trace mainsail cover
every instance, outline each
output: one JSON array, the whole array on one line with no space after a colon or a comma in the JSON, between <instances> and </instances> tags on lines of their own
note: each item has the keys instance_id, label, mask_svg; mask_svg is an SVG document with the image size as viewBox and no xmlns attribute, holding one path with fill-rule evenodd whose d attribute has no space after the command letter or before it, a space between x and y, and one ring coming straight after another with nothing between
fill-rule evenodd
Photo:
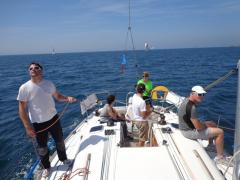
<instances>
[{"instance_id":1,"label":"mainsail cover","mask_svg":"<svg viewBox=\"0 0 240 180\"><path fill-rule=\"evenodd\" d=\"M96 95L97 94L92 94L88 96L87 97L87 98L80 102L80 106L82 115L87 112L87 110L91 109L92 108L96 105L97 105L98 99Z\"/></svg>"},{"instance_id":2,"label":"mainsail cover","mask_svg":"<svg viewBox=\"0 0 240 180\"><path fill-rule=\"evenodd\" d=\"M179 108L184 99L184 97L182 97L171 91L170 90L167 94L166 98L166 102L167 102L174 105L178 108Z\"/></svg>"}]
</instances>

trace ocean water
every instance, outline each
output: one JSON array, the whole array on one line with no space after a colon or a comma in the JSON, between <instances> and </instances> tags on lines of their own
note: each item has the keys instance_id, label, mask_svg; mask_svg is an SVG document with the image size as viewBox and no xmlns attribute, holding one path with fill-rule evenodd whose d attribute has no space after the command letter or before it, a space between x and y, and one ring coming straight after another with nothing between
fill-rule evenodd
<instances>
[{"instance_id":1,"label":"ocean water","mask_svg":"<svg viewBox=\"0 0 240 180\"><path fill-rule=\"evenodd\" d=\"M24 128L18 116L18 103L16 100L19 86L29 79L27 68L29 63L33 61L38 61L43 65L45 78L53 81L60 92L66 95L74 96L80 100L87 94L94 92L100 92L107 91L115 94L118 100L124 101L126 92L134 91L134 85L142 71L149 71L151 79L154 85L163 85L181 96L188 96L192 86L197 85L206 86L236 67L237 63L240 58L240 48L200 48L198 49L182 49L139 51L134 54L131 52L126 53L127 59L127 65L124 73L120 73L120 63L123 52L66 53L66 54L0 56L0 79L1 81L0 90L0 174L2 179L22 179L31 165L36 159L35 152L31 140L26 136ZM204 98L204 102L199 105L200 110L199 115L200 119L206 119L217 122L220 117L220 125L225 127L234 128L235 120L237 83L237 75L233 75L228 79L210 90ZM82 119L80 112L79 102L69 106L61 121L65 137L71 132ZM228 152L232 154L234 138L234 131L225 130L225 147ZM58 111L61 112L64 107L65 103L56 103Z\"/></svg>"}]
</instances>

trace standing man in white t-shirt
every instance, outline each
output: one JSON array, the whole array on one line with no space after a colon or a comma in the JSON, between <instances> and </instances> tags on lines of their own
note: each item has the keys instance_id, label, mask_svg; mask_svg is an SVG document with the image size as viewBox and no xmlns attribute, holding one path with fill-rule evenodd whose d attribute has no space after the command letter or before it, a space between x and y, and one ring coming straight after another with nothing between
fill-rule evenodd
<instances>
[{"instance_id":1,"label":"standing man in white t-shirt","mask_svg":"<svg viewBox=\"0 0 240 180\"><path fill-rule=\"evenodd\" d=\"M152 108L151 107L149 111L147 111L146 106L146 104L142 97L145 90L145 85L140 83L140 84L137 85L136 89L137 93L135 94L134 95L132 101L132 107L134 120L137 122L137 126L140 132L139 137L139 146L144 146L145 142L148 138L148 132L149 128L147 119L146 118L151 114L152 110Z\"/></svg>"},{"instance_id":2,"label":"standing man in white t-shirt","mask_svg":"<svg viewBox=\"0 0 240 180\"><path fill-rule=\"evenodd\" d=\"M53 97L58 101L69 102L71 103L76 101L75 97L65 96L59 93L56 89L55 85L50 81L43 79L43 67L38 63L34 62L29 65L28 69L30 77L30 80L20 86L17 98L19 102L19 114L23 124L26 130L27 135L32 138L36 137L36 140L38 145L37 149L44 169L42 175L44 177L48 177L50 170L49 154L47 145L48 137L48 132L51 134L56 144L56 147L59 159L61 161L65 164L71 164L71 161L67 159L64 141L63 136L62 129L57 112L55 107L55 103Z\"/></svg>"}]
</instances>

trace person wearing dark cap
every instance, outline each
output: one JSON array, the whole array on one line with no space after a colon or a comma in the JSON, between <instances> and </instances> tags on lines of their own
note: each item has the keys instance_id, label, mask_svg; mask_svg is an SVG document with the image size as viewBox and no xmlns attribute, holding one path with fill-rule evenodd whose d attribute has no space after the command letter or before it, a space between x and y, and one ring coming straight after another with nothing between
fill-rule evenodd
<instances>
[{"instance_id":1,"label":"person wearing dark cap","mask_svg":"<svg viewBox=\"0 0 240 180\"><path fill-rule=\"evenodd\" d=\"M192 92L191 92L189 97L185 98L183 102L181 104L178 110L179 125L179 129L180 129L182 134L187 138L192 139L198 139L209 140L209 145L211 146L213 142L214 138L217 154L215 158L215 162L218 163L222 163L226 162L226 158L223 156L224 150L224 133L222 129L218 128L214 122L210 121L201 122L198 118L196 104L200 103L203 99L206 92L202 86L196 86L192 87Z\"/></svg>"},{"instance_id":2,"label":"person wearing dark cap","mask_svg":"<svg viewBox=\"0 0 240 180\"><path fill-rule=\"evenodd\" d=\"M151 113L152 112L152 108L149 109L149 111L146 107L146 103L143 99L143 94L145 90L145 85L140 83L141 84L138 84L136 88L136 92L133 96L132 101L132 109L134 121L136 121L136 124L140 132L139 133L139 146L144 146L145 141L147 141L148 137L148 132L149 128L147 118Z\"/></svg>"},{"instance_id":3,"label":"person wearing dark cap","mask_svg":"<svg viewBox=\"0 0 240 180\"><path fill-rule=\"evenodd\" d=\"M151 92L153 88L153 85L151 80L149 80L149 73L145 71L143 73L143 78L138 81L137 84L144 84L145 86L145 90L143 94L143 99L146 100L144 99L149 99L151 95Z\"/></svg>"}]
</instances>

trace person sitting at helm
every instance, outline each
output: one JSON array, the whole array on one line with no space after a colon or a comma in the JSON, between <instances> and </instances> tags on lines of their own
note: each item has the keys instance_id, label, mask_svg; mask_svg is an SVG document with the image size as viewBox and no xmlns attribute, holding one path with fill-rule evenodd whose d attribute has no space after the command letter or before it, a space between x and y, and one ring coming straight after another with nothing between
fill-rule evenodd
<instances>
[{"instance_id":1,"label":"person sitting at helm","mask_svg":"<svg viewBox=\"0 0 240 180\"><path fill-rule=\"evenodd\" d=\"M144 71L143 74L143 78L138 81L137 84L137 85L142 84L144 84L145 88L145 90L142 95L143 100L145 100L146 104L147 111L150 111L150 108L153 107L152 104L151 96L151 92L153 88L153 85L151 80L149 80L149 73L146 71Z\"/></svg>"}]
</instances>

